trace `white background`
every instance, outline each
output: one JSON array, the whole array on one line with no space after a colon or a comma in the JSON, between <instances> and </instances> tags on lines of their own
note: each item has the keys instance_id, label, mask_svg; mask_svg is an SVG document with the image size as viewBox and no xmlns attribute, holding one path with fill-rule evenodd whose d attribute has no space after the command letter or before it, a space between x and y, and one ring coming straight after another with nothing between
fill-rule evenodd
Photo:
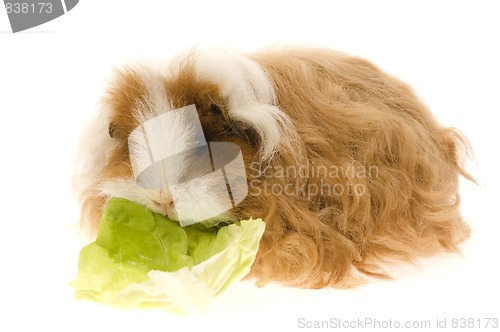
<instances>
[{"instance_id":1,"label":"white background","mask_svg":"<svg viewBox=\"0 0 500 332\"><path fill-rule=\"evenodd\" d=\"M0 201L0 302L4 305L0 315L0 330L19 330L146 331L193 330L242 331L300 331L298 319L315 320L371 318L381 320L430 320L434 327L436 319L447 319L449 329L453 317L477 318L500 317L498 257L500 246L498 202L498 131L500 59L498 5L493 1L275 1L196 1L100 1L82 0L72 11L56 20L23 33L11 34L6 12L0 9ZM119 311L93 303L75 301L68 283L75 275L79 249L84 243L75 226L79 214L70 187L76 140L85 120L94 112L112 67L131 61L152 57L168 57L191 46L226 46L250 50L270 45L302 43L323 45L368 58L386 70L412 84L443 124L458 127L470 138L477 159L469 168L482 184L480 188L467 183L462 186L464 214L472 226L473 236L463 248L464 256L444 255L423 261L420 268L404 272L396 281L381 281L353 290L302 290L273 286L258 289L249 282L241 282L216 300L208 313L192 313L183 318L159 311Z\"/></svg>"}]
</instances>

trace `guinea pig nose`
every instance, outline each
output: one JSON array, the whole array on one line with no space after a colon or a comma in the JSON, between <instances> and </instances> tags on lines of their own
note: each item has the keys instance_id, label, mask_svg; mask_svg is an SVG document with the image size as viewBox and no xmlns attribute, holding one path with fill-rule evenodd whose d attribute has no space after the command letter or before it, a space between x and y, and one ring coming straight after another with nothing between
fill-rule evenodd
<instances>
[{"instance_id":1,"label":"guinea pig nose","mask_svg":"<svg viewBox=\"0 0 500 332\"><path fill-rule=\"evenodd\" d=\"M153 203L159 207L166 209L173 209L174 207L174 203L172 199L170 198L168 199L163 200L157 201L159 200L153 200Z\"/></svg>"}]
</instances>

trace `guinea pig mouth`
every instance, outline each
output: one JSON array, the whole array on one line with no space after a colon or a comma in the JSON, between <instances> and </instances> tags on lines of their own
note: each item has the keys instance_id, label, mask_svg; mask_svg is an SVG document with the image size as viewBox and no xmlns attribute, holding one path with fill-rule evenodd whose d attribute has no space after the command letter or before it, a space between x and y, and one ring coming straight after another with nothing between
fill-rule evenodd
<instances>
[{"instance_id":1,"label":"guinea pig mouth","mask_svg":"<svg viewBox=\"0 0 500 332\"><path fill-rule=\"evenodd\" d=\"M152 200L152 205L150 209L154 212L164 215L167 218L173 221L178 223L180 225L178 215L175 209L175 205L171 198L165 198L167 199L157 200ZM224 213L224 214L211 218L204 220L198 222L205 227L218 228L224 227L237 222L237 220L232 215L228 213Z\"/></svg>"}]
</instances>

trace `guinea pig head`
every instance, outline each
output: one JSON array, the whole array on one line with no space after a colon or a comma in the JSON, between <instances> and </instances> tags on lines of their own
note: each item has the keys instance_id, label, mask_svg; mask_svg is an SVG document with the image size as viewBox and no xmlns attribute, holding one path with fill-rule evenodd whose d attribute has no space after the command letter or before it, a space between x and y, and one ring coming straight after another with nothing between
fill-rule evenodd
<instances>
[{"instance_id":1,"label":"guinea pig head","mask_svg":"<svg viewBox=\"0 0 500 332\"><path fill-rule=\"evenodd\" d=\"M120 197L133 201L175 220L179 220L181 206L183 215L194 222L209 218L211 222L235 220L234 209L228 208L228 197L232 207L241 202L244 197L237 198L231 185L240 187L240 197L246 195L246 174L252 163L261 163L274 157L284 142L283 128L291 128L287 124L288 118L275 105L272 86L260 68L243 57L206 56L191 56L167 68L148 66L136 66L116 71L114 78L105 95L102 112L89 129L87 154L91 154L93 162L88 162L77 177L84 180L79 192L82 203L82 216L95 230L108 197ZM147 171L156 170L157 181L153 186L141 183L142 176L148 172L139 173L147 168L148 156L155 154L154 150L161 151L165 157ZM214 165L214 158L218 155L223 163L234 161L243 168L243 174L236 168L225 169L221 182L210 174L223 167ZM145 135L146 128L153 128L153 135Z\"/></svg>"}]
</instances>

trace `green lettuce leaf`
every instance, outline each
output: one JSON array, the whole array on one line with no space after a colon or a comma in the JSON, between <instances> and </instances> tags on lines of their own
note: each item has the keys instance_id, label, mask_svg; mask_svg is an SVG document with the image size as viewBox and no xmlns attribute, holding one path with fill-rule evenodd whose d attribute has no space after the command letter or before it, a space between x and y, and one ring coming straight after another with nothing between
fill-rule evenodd
<instances>
[{"instance_id":1,"label":"green lettuce leaf","mask_svg":"<svg viewBox=\"0 0 500 332\"><path fill-rule=\"evenodd\" d=\"M199 224L192 225L182 228L175 222L161 215L150 211L140 205L121 198L112 198L105 207L96 241L84 247L80 253L77 278L71 282L77 298L94 300L110 305L122 307L138 307L161 306L173 312L184 313L193 307L205 310L212 298L246 275L254 261L265 226L261 219L244 220L218 229L205 227Z\"/></svg>"}]
</instances>

